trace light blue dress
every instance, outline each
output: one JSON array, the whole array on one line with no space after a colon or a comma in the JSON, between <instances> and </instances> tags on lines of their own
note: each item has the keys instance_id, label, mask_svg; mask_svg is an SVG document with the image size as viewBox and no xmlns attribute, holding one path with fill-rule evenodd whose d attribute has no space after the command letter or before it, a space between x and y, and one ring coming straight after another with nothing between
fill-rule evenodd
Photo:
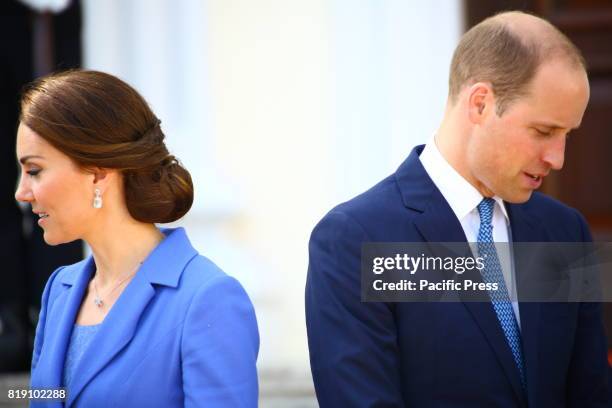
<instances>
[{"instance_id":1,"label":"light blue dress","mask_svg":"<svg viewBox=\"0 0 612 408\"><path fill-rule=\"evenodd\" d=\"M75 324L73 328L69 344L66 355L63 374L63 387L69 388L73 378L74 370L89 345L99 330L101 324L93 325L77 325Z\"/></svg>"}]
</instances>

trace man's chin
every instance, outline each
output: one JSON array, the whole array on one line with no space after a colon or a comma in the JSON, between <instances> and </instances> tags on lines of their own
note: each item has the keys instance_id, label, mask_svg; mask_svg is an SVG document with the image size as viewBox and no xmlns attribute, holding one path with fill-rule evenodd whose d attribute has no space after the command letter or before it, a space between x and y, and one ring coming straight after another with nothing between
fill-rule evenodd
<instances>
[{"instance_id":1,"label":"man's chin","mask_svg":"<svg viewBox=\"0 0 612 408\"><path fill-rule=\"evenodd\" d=\"M504 195L500 194L499 195L503 200L509 203L516 204L521 204L526 202L530 199L532 194L534 190L523 190L521 191L510 192Z\"/></svg>"}]
</instances>

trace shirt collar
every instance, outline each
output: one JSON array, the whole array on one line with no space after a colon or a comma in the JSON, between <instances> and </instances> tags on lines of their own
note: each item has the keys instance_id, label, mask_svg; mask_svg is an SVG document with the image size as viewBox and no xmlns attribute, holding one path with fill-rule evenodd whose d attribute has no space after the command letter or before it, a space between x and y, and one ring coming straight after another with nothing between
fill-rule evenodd
<instances>
[{"instance_id":1,"label":"shirt collar","mask_svg":"<svg viewBox=\"0 0 612 408\"><path fill-rule=\"evenodd\" d=\"M426 171L447 202L458 219L462 220L472 211L477 208L478 204L482 201L483 197L478 190L458 173L448 162L443 156L439 150L435 142L435 137L432 137L427 143L419 158ZM507 225L509 223L509 218L503 200L497 196L492 197L496 202L501 210Z\"/></svg>"}]
</instances>

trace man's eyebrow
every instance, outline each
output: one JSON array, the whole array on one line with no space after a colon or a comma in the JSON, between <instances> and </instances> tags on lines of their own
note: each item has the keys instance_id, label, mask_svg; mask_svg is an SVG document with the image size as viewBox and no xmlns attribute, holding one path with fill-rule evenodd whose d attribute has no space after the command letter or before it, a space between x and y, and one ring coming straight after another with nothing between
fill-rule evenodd
<instances>
[{"instance_id":1,"label":"man's eyebrow","mask_svg":"<svg viewBox=\"0 0 612 408\"><path fill-rule=\"evenodd\" d=\"M28 160L35 158L44 159L44 157L37 155L29 155L20 158L19 161L21 164L25 164Z\"/></svg>"},{"instance_id":2,"label":"man's eyebrow","mask_svg":"<svg viewBox=\"0 0 612 408\"><path fill-rule=\"evenodd\" d=\"M534 125L536 126L540 126L549 128L554 129L564 129L564 127L557 124L555 124L547 122L535 122ZM581 126L579 125L578 125L575 127L568 128L571 130L575 130L579 128Z\"/></svg>"}]
</instances>

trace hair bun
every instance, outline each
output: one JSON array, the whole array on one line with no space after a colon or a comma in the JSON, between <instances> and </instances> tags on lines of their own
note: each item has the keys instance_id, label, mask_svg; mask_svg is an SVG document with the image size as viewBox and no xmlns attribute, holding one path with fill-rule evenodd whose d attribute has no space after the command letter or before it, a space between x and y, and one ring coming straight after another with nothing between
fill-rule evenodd
<instances>
[{"instance_id":1,"label":"hair bun","mask_svg":"<svg viewBox=\"0 0 612 408\"><path fill-rule=\"evenodd\" d=\"M149 223L162 223L173 222L185 215L193 203L193 186L191 177L175 156L169 154L164 142L165 136L159 120L139 93L133 88L114 76L96 71L71 70L40 78L27 87L22 97L20 121L29 127L83 168L94 167L116 169L122 172L126 207L132 217L139 221Z\"/></svg>"},{"instance_id":2,"label":"hair bun","mask_svg":"<svg viewBox=\"0 0 612 408\"><path fill-rule=\"evenodd\" d=\"M193 202L193 184L190 174L173 155L167 155L155 168L142 169L126 172L124 182L129 211L133 218L143 222L166 223L176 221L185 215L191 207Z\"/></svg>"}]
</instances>

